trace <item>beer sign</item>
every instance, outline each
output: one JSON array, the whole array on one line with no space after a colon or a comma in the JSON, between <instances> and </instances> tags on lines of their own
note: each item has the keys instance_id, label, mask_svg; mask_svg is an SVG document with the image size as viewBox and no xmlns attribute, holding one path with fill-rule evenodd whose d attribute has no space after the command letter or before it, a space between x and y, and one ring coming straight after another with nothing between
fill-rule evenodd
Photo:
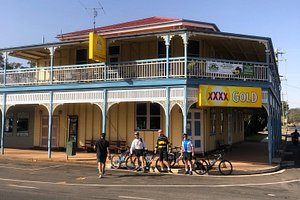
<instances>
[{"instance_id":1,"label":"beer sign","mask_svg":"<svg viewBox=\"0 0 300 200\"><path fill-rule=\"evenodd\" d=\"M204 85L199 85L199 92L198 105L199 107L204 106L208 106L213 107L217 106L224 107L249 107L260 108L262 105L262 93L261 88L249 87L240 87L226 86Z\"/></svg>"}]
</instances>

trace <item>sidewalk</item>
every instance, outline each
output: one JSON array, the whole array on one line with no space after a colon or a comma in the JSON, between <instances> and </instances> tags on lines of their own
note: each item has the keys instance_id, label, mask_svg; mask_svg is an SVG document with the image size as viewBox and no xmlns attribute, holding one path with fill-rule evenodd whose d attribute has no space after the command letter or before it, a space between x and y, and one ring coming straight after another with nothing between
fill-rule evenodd
<instances>
[{"instance_id":1,"label":"sidewalk","mask_svg":"<svg viewBox=\"0 0 300 200\"><path fill-rule=\"evenodd\" d=\"M233 146L232 151L227 153L224 157L232 162L234 175L249 174L257 174L278 171L281 167L278 165L268 165L268 160L267 143L257 143L245 142L240 144ZM0 156L0 160L3 159L17 159L28 160L34 162L51 161L60 162L73 163L96 166L96 157L95 153L77 152L75 156L69 156L67 161L66 152L51 152L51 159L48 159L48 155L47 151L43 150L14 149L6 148L4 154L5 155ZM110 161L107 162L108 168L110 165Z\"/></svg>"}]
</instances>

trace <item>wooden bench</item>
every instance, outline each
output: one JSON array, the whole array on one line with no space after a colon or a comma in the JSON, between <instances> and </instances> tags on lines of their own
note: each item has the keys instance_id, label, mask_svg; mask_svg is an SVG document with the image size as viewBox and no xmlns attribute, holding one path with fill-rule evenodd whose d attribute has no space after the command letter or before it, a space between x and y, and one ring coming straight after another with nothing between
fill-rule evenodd
<instances>
[{"instance_id":1,"label":"wooden bench","mask_svg":"<svg viewBox=\"0 0 300 200\"><path fill-rule=\"evenodd\" d=\"M109 141L110 145L109 149L110 149L111 152L116 152L120 149L126 149L126 141ZM95 140L85 140L85 142L84 146L81 147L87 152L95 152L94 145L95 145L97 141Z\"/></svg>"},{"instance_id":2,"label":"wooden bench","mask_svg":"<svg viewBox=\"0 0 300 200\"><path fill-rule=\"evenodd\" d=\"M87 152L95 152L94 146L96 142L95 140L85 140L85 145L81 147Z\"/></svg>"}]
</instances>

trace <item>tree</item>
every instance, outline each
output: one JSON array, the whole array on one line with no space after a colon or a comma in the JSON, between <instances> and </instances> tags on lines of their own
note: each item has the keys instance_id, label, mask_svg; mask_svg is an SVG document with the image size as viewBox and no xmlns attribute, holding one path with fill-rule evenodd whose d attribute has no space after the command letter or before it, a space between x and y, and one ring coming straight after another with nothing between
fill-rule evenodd
<instances>
[{"instance_id":1,"label":"tree","mask_svg":"<svg viewBox=\"0 0 300 200\"><path fill-rule=\"evenodd\" d=\"M289 124L293 124L300 123L300 108L293 108L295 109L290 109L287 114L287 120Z\"/></svg>"}]
</instances>

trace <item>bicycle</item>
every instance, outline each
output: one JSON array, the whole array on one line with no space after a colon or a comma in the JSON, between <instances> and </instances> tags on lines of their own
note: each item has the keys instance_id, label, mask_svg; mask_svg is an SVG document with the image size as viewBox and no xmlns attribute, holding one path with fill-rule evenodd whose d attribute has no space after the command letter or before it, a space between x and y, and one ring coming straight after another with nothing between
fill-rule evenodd
<instances>
[{"instance_id":1,"label":"bicycle","mask_svg":"<svg viewBox=\"0 0 300 200\"><path fill-rule=\"evenodd\" d=\"M219 150L211 154L205 156L205 159L200 159L203 164L205 160L207 164L207 166L206 171L208 172L213 169L214 165L218 162L219 162L218 168L219 172L223 175L229 175L232 173L233 169L233 167L230 161L225 159L224 158L224 149L220 150Z\"/></svg>"},{"instance_id":2,"label":"bicycle","mask_svg":"<svg viewBox=\"0 0 300 200\"><path fill-rule=\"evenodd\" d=\"M122 167L122 166L126 161L126 160L128 157L130 153L130 147L128 146L127 145L126 149L121 149L117 150L121 153L117 154L116 153L113 157L112 155L111 162L111 168L116 169L118 169Z\"/></svg>"},{"instance_id":3,"label":"bicycle","mask_svg":"<svg viewBox=\"0 0 300 200\"><path fill-rule=\"evenodd\" d=\"M178 147L174 146L176 147L171 147L168 154L168 159L170 163L170 167L174 167L174 166L177 162L178 166L180 161L182 161L183 165L185 162L186 161L182 160L181 151L181 147Z\"/></svg>"},{"instance_id":4,"label":"bicycle","mask_svg":"<svg viewBox=\"0 0 300 200\"><path fill-rule=\"evenodd\" d=\"M126 158L126 165L127 169L133 170L136 169L140 169L141 165L141 161L133 154L131 155L130 156ZM148 151L146 148L144 151L144 163L148 162L147 161L145 158L146 152L148 152Z\"/></svg>"}]
</instances>

